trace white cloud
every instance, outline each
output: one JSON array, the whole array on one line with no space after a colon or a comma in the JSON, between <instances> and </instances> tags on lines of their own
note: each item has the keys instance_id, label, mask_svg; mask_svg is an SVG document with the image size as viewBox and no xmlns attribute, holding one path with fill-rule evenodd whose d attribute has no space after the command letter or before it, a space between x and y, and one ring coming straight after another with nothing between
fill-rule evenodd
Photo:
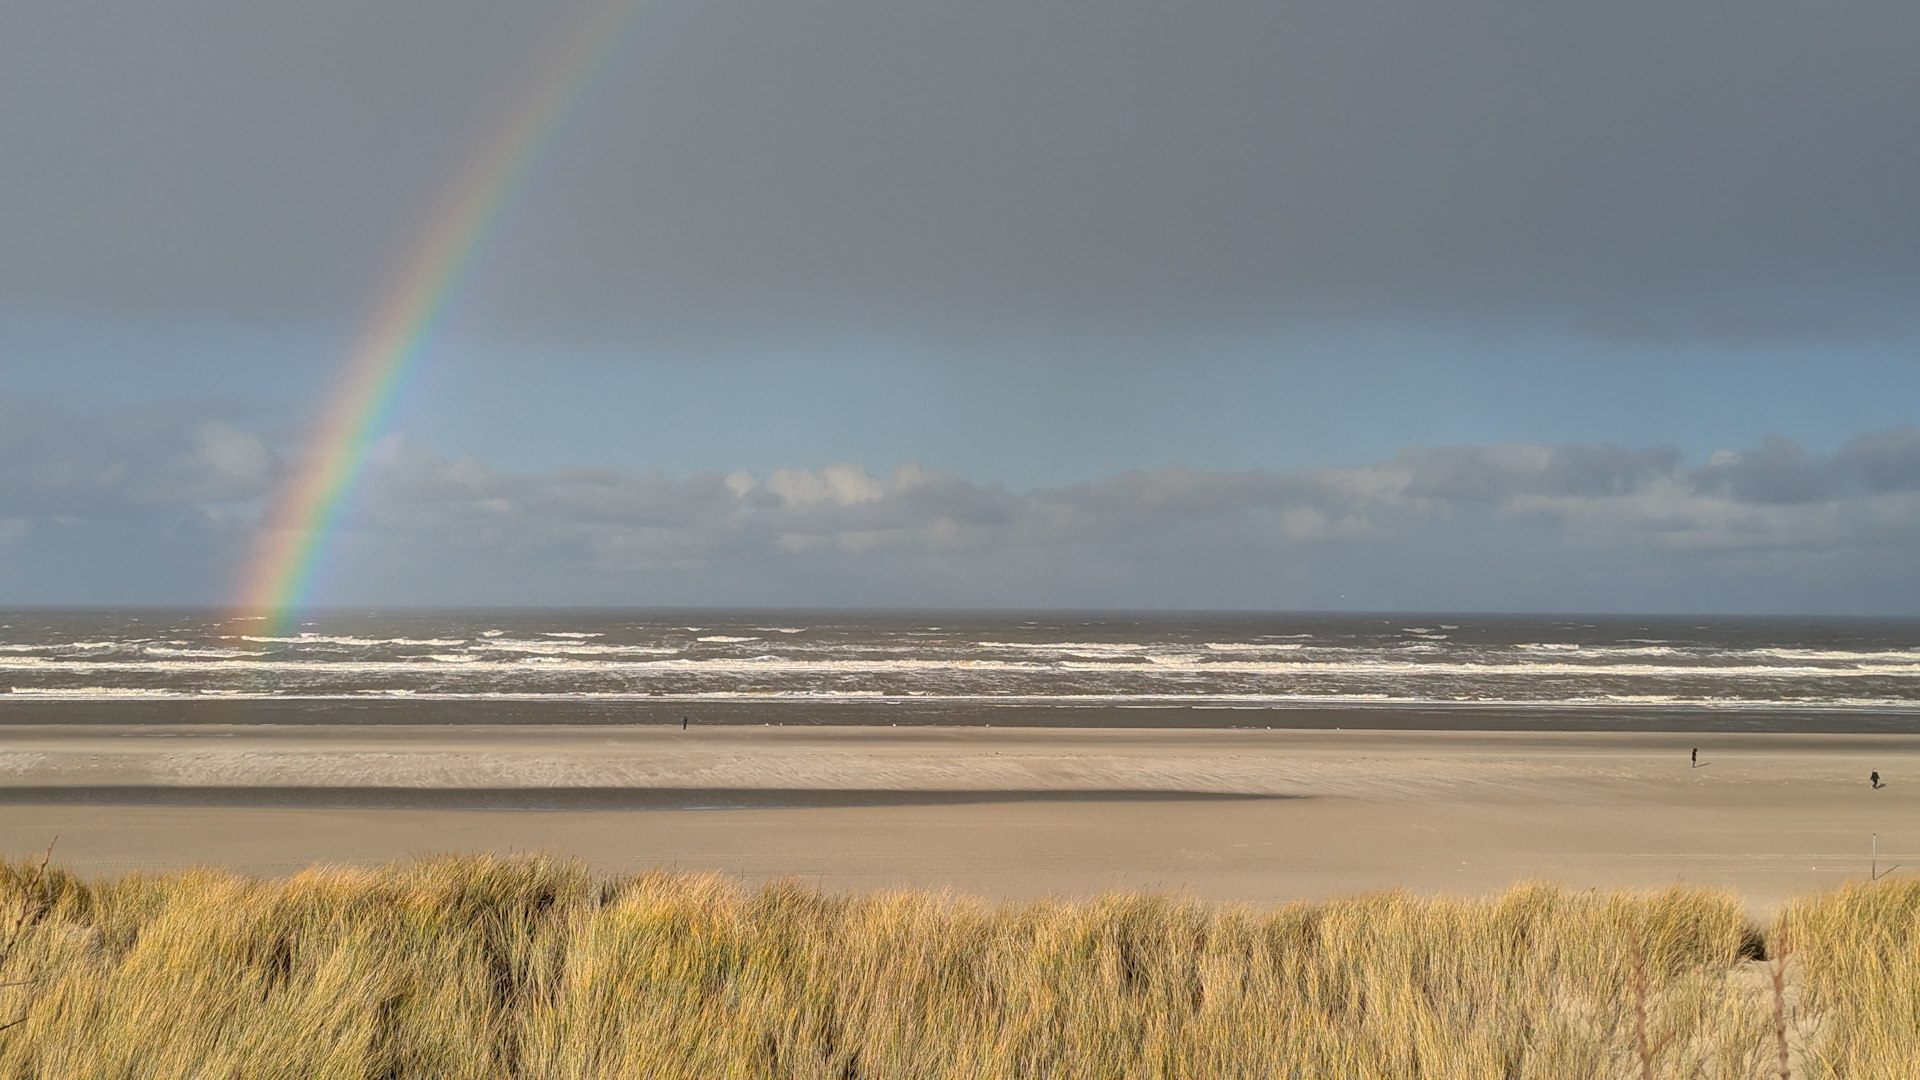
<instances>
[{"instance_id":1,"label":"white cloud","mask_svg":"<svg viewBox=\"0 0 1920 1080\"><path fill-rule=\"evenodd\" d=\"M247 487L256 492L269 480L274 463L273 457L258 434L242 431L226 423L214 422L200 425L192 433L192 444L195 457L215 475Z\"/></svg>"},{"instance_id":2,"label":"white cloud","mask_svg":"<svg viewBox=\"0 0 1920 1080\"><path fill-rule=\"evenodd\" d=\"M777 469L769 479L768 487L789 505L804 506L825 503L846 507L883 498L888 492L888 487L872 476L861 466L842 462L817 471L802 469Z\"/></svg>"}]
</instances>

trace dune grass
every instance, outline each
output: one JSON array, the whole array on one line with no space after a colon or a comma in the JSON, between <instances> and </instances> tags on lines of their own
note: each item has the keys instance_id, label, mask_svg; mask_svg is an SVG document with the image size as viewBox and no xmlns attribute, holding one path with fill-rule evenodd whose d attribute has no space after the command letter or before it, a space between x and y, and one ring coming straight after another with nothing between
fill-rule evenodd
<instances>
[{"instance_id":1,"label":"dune grass","mask_svg":"<svg viewBox=\"0 0 1920 1080\"><path fill-rule=\"evenodd\" d=\"M1800 1000L1809 1022L1820 1027L1805 1075L1816 1077L1920 1077L1920 880L1907 878L1856 883L1824 896L1797 901L1787 908L1775 941L1784 944L1801 971Z\"/></svg>"},{"instance_id":2,"label":"dune grass","mask_svg":"<svg viewBox=\"0 0 1920 1080\"><path fill-rule=\"evenodd\" d=\"M18 923L0 970L0 1059L0 1077L1552 1077L1776 1077L1783 1032L1796 1076L1910 1076L1920 1055L1920 884L1882 882L1796 903L1785 916L1792 1001L1781 1009L1754 956L1765 946L1731 894L1697 889L1599 894L1528 883L1479 901L1391 893L1261 910L1144 894L1000 905L921 893L834 896L786 882L749 890L721 877L656 873L605 880L568 861L453 856L372 870L323 868L273 882L207 871L90 882L23 863L0 867L0 932Z\"/></svg>"}]
</instances>

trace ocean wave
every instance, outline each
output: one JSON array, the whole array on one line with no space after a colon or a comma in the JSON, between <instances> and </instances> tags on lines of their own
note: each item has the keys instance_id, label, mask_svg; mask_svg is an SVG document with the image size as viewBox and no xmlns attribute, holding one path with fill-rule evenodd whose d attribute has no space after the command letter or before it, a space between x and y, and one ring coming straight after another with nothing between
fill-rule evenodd
<instances>
[{"instance_id":1,"label":"ocean wave","mask_svg":"<svg viewBox=\"0 0 1920 1080\"><path fill-rule=\"evenodd\" d=\"M974 642L976 647L1001 651L1025 652L1038 654L1111 655L1133 655L1168 647L1160 644L1137 643L1059 642L1035 642L1031 643L986 641Z\"/></svg>"},{"instance_id":2,"label":"ocean wave","mask_svg":"<svg viewBox=\"0 0 1920 1080\"><path fill-rule=\"evenodd\" d=\"M98 686L87 686L66 688L26 687L13 686L6 696L28 698L73 698L89 700L106 699L168 697L196 697L204 695L196 692L176 690ZM209 694L203 696L226 696Z\"/></svg>"},{"instance_id":3,"label":"ocean wave","mask_svg":"<svg viewBox=\"0 0 1920 1080\"><path fill-rule=\"evenodd\" d=\"M1895 665L1920 665L1920 650L1883 650L1867 651L1791 648L1759 648L1733 651L1732 655L1747 655L1768 656L1790 660L1828 660L1842 662L1869 663Z\"/></svg>"},{"instance_id":4,"label":"ocean wave","mask_svg":"<svg viewBox=\"0 0 1920 1080\"><path fill-rule=\"evenodd\" d=\"M76 651L91 651L112 650L125 647L132 643L121 641L79 641L75 642L52 642L40 644L0 644L0 653L27 652L39 652L65 650ZM138 639L144 641L151 639Z\"/></svg>"},{"instance_id":5,"label":"ocean wave","mask_svg":"<svg viewBox=\"0 0 1920 1080\"><path fill-rule=\"evenodd\" d=\"M748 657L702 657L670 656L594 659L565 655L539 654L460 663L460 670L509 670L534 665L545 669L617 673L671 672L830 673L943 671L1072 672L1141 673L1156 670L1168 659L1183 669L1219 674L1290 676L1358 675L1409 678L1452 676L1529 679L1547 677L1679 679L1920 679L1920 665L1823 667L1768 665L1597 664L1560 662L1494 663L1415 659L1287 660L1220 660L1193 654L1166 654L1150 657L1117 656L1108 662L1083 656L1044 660L1033 659L946 657L906 657L886 659L841 659L764 654ZM442 659L418 658L325 660L271 656L210 659L86 660L51 657L0 656L0 670L85 673L126 672L282 672L309 675L388 674L445 672L452 666ZM1425 646L1405 646L1395 653L1427 655Z\"/></svg>"},{"instance_id":6,"label":"ocean wave","mask_svg":"<svg viewBox=\"0 0 1920 1080\"><path fill-rule=\"evenodd\" d=\"M366 638L347 636L302 633L296 637L240 635L241 640L259 643L286 644L326 644L365 647L392 645L443 647L466 644L467 638L444 639L436 638L423 639L411 638Z\"/></svg>"},{"instance_id":7,"label":"ocean wave","mask_svg":"<svg viewBox=\"0 0 1920 1080\"><path fill-rule=\"evenodd\" d=\"M1568 696L1564 701L1568 704L1580 705L1597 704L1628 705L1662 705L1685 703L1690 700L1676 695L1650 694L1589 694ZM1721 698L1699 699L1700 700L1725 701Z\"/></svg>"},{"instance_id":8,"label":"ocean wave","mask_svg":"<svg viewBox=\"0 0 1920 1080\"><path fill-rule=\"evenodd\" d=\"M236 658L254 654L243 650L225 649L211 649L177 648L149 645L142 650L148 655L157 656L192 658Z\"/></svg>"},{"instance_id":9,"label":"ocean wave","mask_svg":"<svg viewBox=\"0 0 1920 1080\"><path fill-rule=\"evenodd\" d=\"M682 651L677 647L591 643L574 641L554 642L523 639L496 638L483 642L475 642L467 647L473 652L517 652L533 654L575 656L607 655L650 656L673 655Z\"/></svg>"}]
</instances>

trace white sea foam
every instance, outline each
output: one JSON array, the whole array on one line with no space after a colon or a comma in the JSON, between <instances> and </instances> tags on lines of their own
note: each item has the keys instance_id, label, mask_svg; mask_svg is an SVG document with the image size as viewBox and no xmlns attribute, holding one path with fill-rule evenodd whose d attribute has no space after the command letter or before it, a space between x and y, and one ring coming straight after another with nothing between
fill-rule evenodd
<instances>
[{"instance_id":1,"label":"white sea foam","mask_svg":"<svg viewBox=\"0 0 1920 1080\"><path fill-rule=\"evenodd\" d=\"M574 656L606 655L611 656L656 656L677 654L681 649L674 647L589 643L572 641L546 641L501 638L472 644L469 649L474 652L519 652L539 654Z\"/></svg>"},{"instance_id":2,"label":"white sea foam","mask_svg":"<svg viewBox=\"0 0 1920 1080\"><path fill-rule=\"evenodd\" d=\"M1647 694L1593 694L1591 695L1576 695L1563 700L1568 704L1666 705L1685 702L1689 700L1675 695Z\"/></svg>"},{"instance_id":3,"label":"white sea foam","mask_svg":"<svg viewBox=\"0 0 1920 1080\"><path fill-rule=\"evenodd\" d=\"M569 639L588 639L606 636L603 632L542 632L542 636Z\"/></svg>"},{"instance_id":4,"label":"white sea foam","mask_svg":"<svg viewBox=\"0 0 1920 1080\"><path fill-rule=\"evenodd\" d=\"M1885 650L1868 652L1847 650L1830 650L1779 648L1761 648L1737 651L1732 655L1748 655L1767 656L1791 660L1826 660L1844 662L1898 665L1920 665L1920 650Z\"/></svg>"},{"instance_id":5,"label":"white sea foam","mask_svg":"<svg viewBox=\"0 0 1920 1080\"><path fill-rule=\"evenodd\" d=\"M703 643L738 643L755 641L760 639L749 637L718 635L698 637L696 640Z\"/></svg>"},{"instance_id":6,"label":"white sea foam","mask_svg":"<svg viewBox=\"0 0 1920 1080\"><path fill-rule=\"evenodd\" d=\"M1116 653L1128 653L1146 651L1156 646L1143 643L1042 642L1025 643L1019 642L978 641L974 643L977 647L1000 650L1010 650L1034 652L1067 652L1088 654L1105 652Z\"/></svg>"},{"instance_id":7,"label":"white sea foam","mask_svg":"<svg viewBox=\"0 0 1920 1080\"><path fill-rule=\"evenodd\" d=\"M173 648L148 644L143 650L147 655L156 656L214 658L234 658L255 655L244 650L216 649Z\"/></svg>"},{"instance_id":8,"label":"white sea foam","mask_svg":"<svg viewBox=\"0 0 1920 1080\"><path fill-rule=\"evenodd\" d=\"M1306 646L1297 642L1278 643L1212 642L1206 642L1205 647L1210 650L1235 652L1284 651L1289 652L1303 650Z\"/></svg>"},{"instance_id":9,"label":"white sea foam","mask_svg":"<svg viewBox=\"0 0 1920 1080\"><path fill-rule=\"evenodd\" d=\"M1578 651L1583 647L1579 644L1567 643L1520 643L1512 646L1516 649L1538 651Z\"/></svg>"},{"instance_id":10,"label":"white sea foam","mask_svg":"<svg viewBox=\"0 0 1920 1080\"><path fill-rule=\"evenodd\" d=\"M240 639L258 643L297 644L328 644L356 646L400 645L442 647L466 644L466 639L367 638L303 633L295 637L242 635Z\"/></svg>"},{"instance_id":11,"label":"white sea foam","mask_svg":"<svg viewBox=\"0 0 1920 1080\"><path fill-rule=\"evenodd\" d=\"M121 687L89 686L63 688L19 687L10 687L10 696L26 697L95 699L194 696L177 691Z\"/></svg>"},{"instance_id":12,"label":"white sea foam","mask_svg":"<svg viewBox=\"0 0 1920 1080\"><path fill-rule=\"evenodd\" d=\"M1193 666L1210 673L1258 675L1373 675L1422 678L1444 675L1527 678L1551 676L1726 679L1755 677L1841 679L1867 678L1920 679L1920 665L1848 666L1594 664L1558 662L1488 663L1411 659L1254 661L1207 659ZM1152 670L1152 664L1104 662L1087 656L1049 660L913 657L880 660L761 656L694 658L679 656L593 660L566 655L537 655L461 664L462 669L507 668L531 663L584 672L645 672L649 670L791 672L898 672L956 670L1027 672L1064 671L1143 672ZM284 658L234 659L70 660L46 657L0 656L0 670L91 672L141 672L280 671L308 674L369 674L447 671L445 662L430 659L338 660ZM1430 646L1404 646L1396 653L1429 655L1438 649Z\"/></svg>"},{"instance_id":13,"label":"white sea foam","mask_svg":"<svg viewBox=\"0 0 1920 1080\"><path fill-rule=\"evenodd\" d=\"M1248 708L1277 708L1332 705L1503 708L1603 708L1639 705L1720 711L1826 712L1840 710L1871 710L1913 714L1916 703L1905 698L1843 697L1788 701L1730 696L1595 695L1552 701L1496 697L1472 698L1376 693L1102 693L1056 694L985 693L979 694L929 693L921 695L866 690L712 691L661 693L642 691L425 692L409 690L382 690L328 693L237 691L184 691L90 686L69 688L13 688L19 697L84 701L144 698L303 701L365 700L368 696L409 698L415 700L483 701L739 702L804 701L808 702L903 700L911 696L916 703L963 706L1142 707L1218 706ZM0 694L0 709L9 695Z\"/></svg>"},{"instance_id":14,"label":"white sea foam","mask_svg":"<svg viewBox=\"0 0 1920 1080\"><path fill-rule=\"evenodd\" d=\"M1614 647L1599 647L1589 650L1594 653L1612 656L1666 656L1681 655L1680 650L1665 646L1650 645L1645 646L1626 648Z\"/></svg>"}]
</instances>

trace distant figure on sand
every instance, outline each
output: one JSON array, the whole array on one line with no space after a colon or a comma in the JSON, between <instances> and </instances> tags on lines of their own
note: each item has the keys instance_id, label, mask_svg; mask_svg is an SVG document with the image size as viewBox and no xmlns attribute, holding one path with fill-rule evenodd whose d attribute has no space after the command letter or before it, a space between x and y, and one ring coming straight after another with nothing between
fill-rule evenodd
<instances>
[{"instance_id":1,"label":"distant figure on sand","mask_svg":"<svg viewBox=\"0 0 1920 1080\"><path fill-rule=\"evenodd\" d=\"M688 718L683 715L683 731L687 730L688 722Z\"/></svg>"},{"instance_id":2,"label":"distant figure on sand","mask_svg":"<svg viewBox=\"0 0 1920 1080\"><path fill-rule=\"evenodd\" d=\"M1697 767L1698 750L1697 748L1693 748L1691 754L1690 764Z\"/></svg>"},{"instance_id":3,"label":"distant figure on sand","mask_svg":"<svg viewBox=\"0 0 1920 1080\"><path fill-rule=\"evenodd\" d=\"M1873 789L1879 789L1881 786L1880 775L1877 770L1870 773L1870 783Z\"/></svg>"}]
</instances>

